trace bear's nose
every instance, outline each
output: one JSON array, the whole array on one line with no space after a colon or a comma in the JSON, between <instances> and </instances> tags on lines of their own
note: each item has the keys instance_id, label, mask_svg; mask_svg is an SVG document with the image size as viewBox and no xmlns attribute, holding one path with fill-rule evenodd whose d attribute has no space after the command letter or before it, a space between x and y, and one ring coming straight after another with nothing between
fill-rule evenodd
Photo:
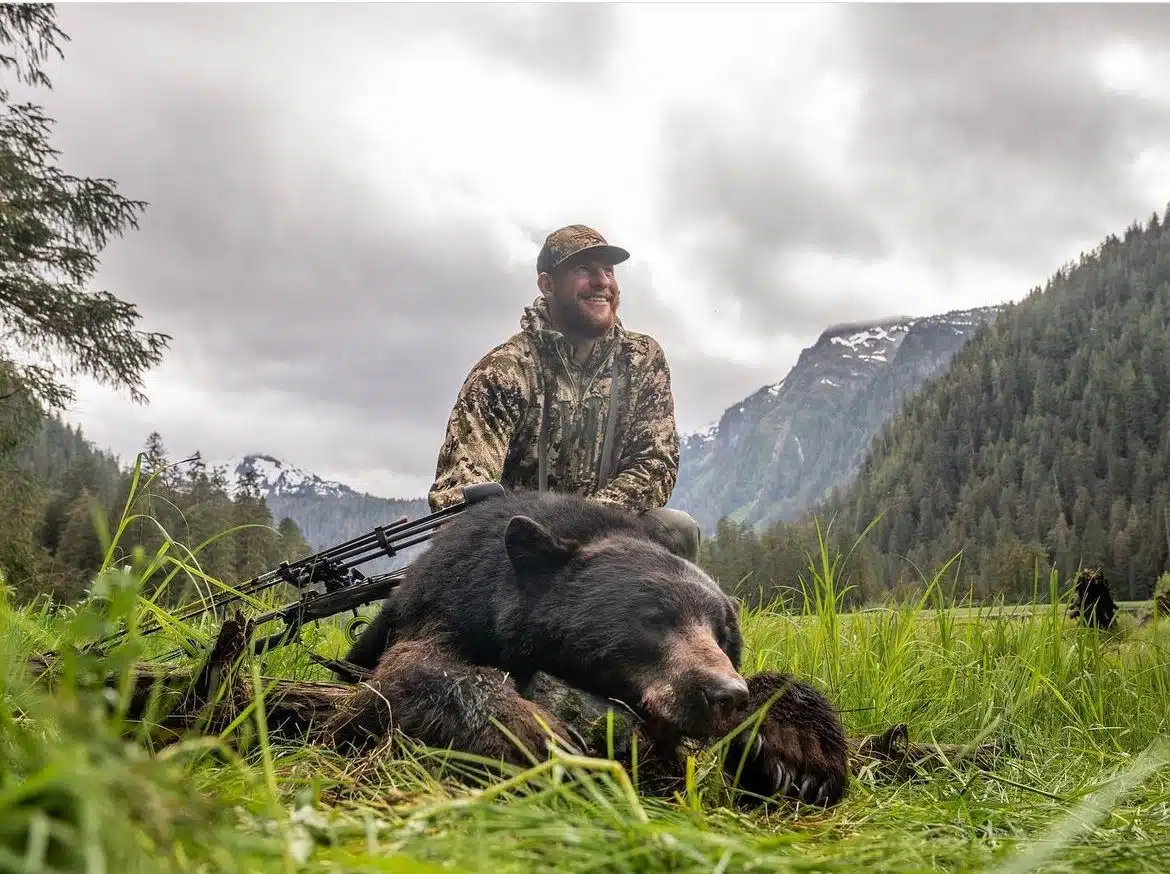
<instances>
[{"instance_id":1,"label":"bear's nose","mask_svg":"<svg viewBox=\"0 0 1170 874\"><path fill-rule=\"evenodd\" d=\"M739 709L747 704L749 692L746 682L740 676L717 676L712 678L704 692L706 698L713 709Z\"/></svg>"}]
</instances>

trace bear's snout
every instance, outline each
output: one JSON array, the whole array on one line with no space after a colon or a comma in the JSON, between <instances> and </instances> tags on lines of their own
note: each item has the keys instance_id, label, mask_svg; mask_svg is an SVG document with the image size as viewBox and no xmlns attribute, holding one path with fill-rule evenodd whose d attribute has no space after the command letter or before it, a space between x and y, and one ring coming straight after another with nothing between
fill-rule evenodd
<instances>
[{"instance_id":1,"label":"bear's snout","mask_svg":"<svg viewBox=\"0 0 1170 874\"><path fill-rule=\"evenodd\" d=\"M748 699L749 691L746 681L738 675L716 675L710 679L707 685L703 690L703 694L712 710L719 712L733 711L738 710L746 706Z\"/></svg>"},{"instance_id":2,"label":"bear's snout","mask_svg":"<svg viewBox=\"0 0 1170 874\"><path fill-rule=\"evenodd\" d=\"M704 736L716 730L732 715L748 704L748 686L727 655L719 646L711 629L701 622L678 630L665 648L663 664L641 696L642 707L652 719L670 726L676 731L694 737Z\"/></svg>"}]
</instances>

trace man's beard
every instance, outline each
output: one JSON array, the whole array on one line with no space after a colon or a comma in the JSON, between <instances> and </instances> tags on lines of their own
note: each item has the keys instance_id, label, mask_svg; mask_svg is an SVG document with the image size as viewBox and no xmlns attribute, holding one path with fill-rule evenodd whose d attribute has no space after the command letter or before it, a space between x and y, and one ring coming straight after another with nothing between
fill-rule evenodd
<instances>
[{"instance_id":1,"label":"man's beard","mask_svg":"<svg viewBox=\"0 0 1170 874\"><path fill-rule=\"evenodd\" d=\"M575 297L567 301L554 297L550 302L555 321L560 325L563 332L568 335L584 339L597 339L603 336L612 328L616 321L620 296L619 292L614 292L609 304L610 314L604 321L600 322L589 316L581 301Z\"/></svg>"}]
</instances>

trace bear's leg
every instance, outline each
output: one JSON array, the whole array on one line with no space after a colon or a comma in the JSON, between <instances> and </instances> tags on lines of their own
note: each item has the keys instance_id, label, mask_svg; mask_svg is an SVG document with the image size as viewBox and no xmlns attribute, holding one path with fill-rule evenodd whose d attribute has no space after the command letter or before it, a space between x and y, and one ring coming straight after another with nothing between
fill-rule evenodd
<instances>
[{"instance_id":1,"label":"bear's leg","mask_svg":"<svg viewBox=\"0 0 1170 874\"><path fill-rule=\"evenodd\" d=\"M325 730L326 741L339 748L348 747L361 749L381 741L392 728L429 747L461 751L520 766L533 764L529 754L539 760L545 758L554 732L560 749L575 752L570 731L560 720L521 696L510 676L497 669L472 665L459 659L433 640L408 640L395 643L382 657L370 678L357 686ZM519 749L509 733L529 752Z\"/></svg>"},{"instance_id":2,"label":"bear's leg","mask_svg":"<svg viewBox=\"0 0 1170 874\"><path fill-rule=\"evenodd\" d=\"M651 526L648 530L653 538L658 541L673 553L692 562L697 562L701 543L701 529L695 519L684 511L665 507L648 509L642 512L641 518Z\"/></svg>"},{"instance_id":3,"label":"bear's leg","mask_svg":"<svg viewBox=\"0 0 1170 874\"><path fill-rule=\"evenodd\" d=\"M682 739L676 735L652 734L647 732L642 720L627 708L572 686L557 678L538 671L520 691L523 696L560 720L581 744L586 755L598 758L608 758L624 766L641 794L663 796L685 790L686 762L681 750Z\"/></svg>"},{"instance_id":4,"label":"bear's leg","mask_svg":"<svg viewBox=\"0 0 1170 874\"><path fill-rule=\"evenodd\" d=\"M843 728L834 707L819 691L785 674L765 672L747 678L749 689L748 722L730 743L724 763L725 772L733 779L740 767L738 787L751 795L769 797L779 795L808 804L833 806L844 797L848 771L847 747ZM776 695L756 731L755 716Z\"/></svg>"}]
</instances>

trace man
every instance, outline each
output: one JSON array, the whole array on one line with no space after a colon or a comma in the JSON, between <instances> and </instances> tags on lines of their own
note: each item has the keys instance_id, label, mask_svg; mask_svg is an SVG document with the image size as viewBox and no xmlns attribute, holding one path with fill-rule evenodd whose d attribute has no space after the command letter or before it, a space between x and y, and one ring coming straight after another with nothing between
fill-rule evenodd
<instances>
[{"instance_id":1,"label":"man","mask_svg":"<svg viewBox=\"0 0 1170 874\"><path fill-rule=\"evenodd\" d=\"M699 526L688 514L665 508L678 478L679 451L669 370L662 348L652 337L625 329L618 317L620 290L614 267L630 258L628 250L612 245L594 229L575 223L549 234L537 258L537 285L541 295L522 312L520 331L484 355L466 377L451 413L428 500L433 511L458 502L462 486L492 480L507 487L577 493L645 515L663 525L691 560L698 558Z\"/></svg>"}]
</instances>

